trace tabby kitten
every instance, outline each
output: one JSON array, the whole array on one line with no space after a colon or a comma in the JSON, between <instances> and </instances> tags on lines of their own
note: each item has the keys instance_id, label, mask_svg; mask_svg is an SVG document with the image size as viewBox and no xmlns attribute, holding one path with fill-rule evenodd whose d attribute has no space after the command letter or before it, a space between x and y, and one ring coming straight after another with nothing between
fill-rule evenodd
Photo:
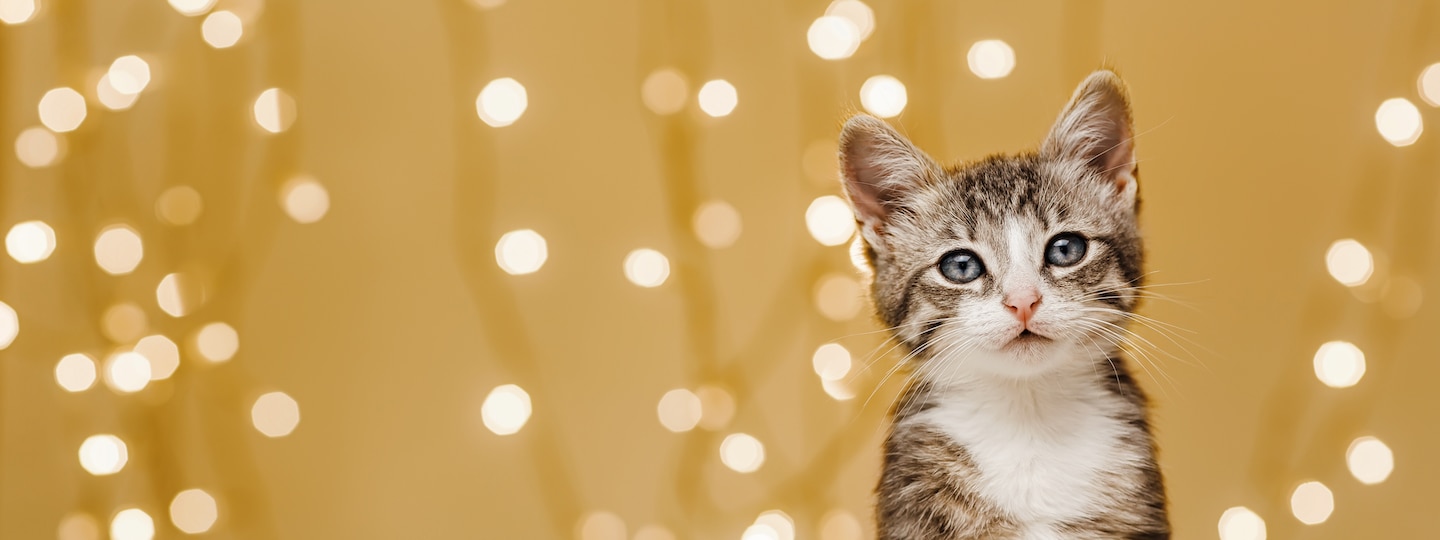
<instances>
[{"instance_id":1,"label":"tabby kitten","mask_svg":"<svg viewBox=\"0 0 1440 540\"><path fill-rule=\"evenodd\" d=\"M1097 71L1081 84L1037 152L993 156L957 166L942 167L881 120L860 114L847 121L840 140L843 181L860 226L864 252L873 272L872 297L880 317L909 352L915 375L894 410L878 492L878 536L882 539L1167 539L1170 535L1164 490L1142 390L1132 378L1117 344L1140 296L1142 249L1137 220L1137 173L1130 108L1125 84L1111 71Z\"/></svg>"}]
</instances>

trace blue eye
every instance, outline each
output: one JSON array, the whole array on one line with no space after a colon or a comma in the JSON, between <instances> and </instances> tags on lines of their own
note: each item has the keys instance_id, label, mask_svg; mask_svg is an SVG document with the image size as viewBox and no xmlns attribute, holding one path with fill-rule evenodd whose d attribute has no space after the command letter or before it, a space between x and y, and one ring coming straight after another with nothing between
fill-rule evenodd
<instances>
[{"instance_id":1,"label":"blue eye","mask_svg":"<svg viewBox=\"0 0 1440 540\"><path fill-rule=\"evenodd\" d=\"M940 271L945 278L955 283L960 284L968 283L982 276L985 272L985 267L978 255L968 250L956 250L943 255L938 265Z\"/></svg>"},{"instance_id":2,"label":"blue eye","mask_svg":"<svg viewBox=\"0 0 1440 540\"><path fill-rule=\"evenodd\" d=\"M1073 266L1082 260L1087 250L1087 241L1080 235L1073 233L1061 233L1050 240L1045 253L1046 263L1056 266L1063 267Z\"/></svg>"}]
</instances>

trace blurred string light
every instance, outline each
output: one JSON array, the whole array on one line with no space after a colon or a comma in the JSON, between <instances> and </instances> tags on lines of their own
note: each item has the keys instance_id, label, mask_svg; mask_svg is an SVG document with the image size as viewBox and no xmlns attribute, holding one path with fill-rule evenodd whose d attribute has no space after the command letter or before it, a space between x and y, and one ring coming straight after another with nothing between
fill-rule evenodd
<instances>
[{"instance_id":1,"label":"blurred string light","mask_svg":"<svg viewBox=\"0 0 1440 540\"><path fill-rule=\"evenodd\" d=\"M1334 501L1332 491L1322 483L1315 481L1301 483L1293 492L1291 498L1291 510L1296 519L1307 525L1315 525L1325 522L1334 511Z\"/></svg>"},{"instance_id":2,"label":"blurred string light","mask_svg":"<svg viewBox=\"0 0 1440 540\"><path fill-rule=\"evenodd\" d=\"M57 242L54 230L45 222L36 220L18 223L11 228L6 236L6 249L10 256L16 261L23 264L37 263L48 259L55 250Z\"/></svg>"},{"instance_id":3,"label":"blurred string light","mask_svg":"<svg viewBox=\"0 0 1440 540\"><path fill-rule=\"evenodd\" d=\"M904 109L908 102L908 94L905 85L891 75L877 75L869 78L862 84L860 91L860 98L862 106L870 113L883 118L890 118L899 115Z\"/></svg>"},{"instance_id":4,"label":"blurred string light","mask_svg":"<svg viewBox=\"0 0 1440 540\"><path fill-rule=\"evenodd\" d=\"M864 530L858 519L850 512L839 509L828 511L820 520L819 535L820 540L862 540Z\"/></svg>"},{"instance_id":5,"label":"blurred string light","mask_svg":"<svg viewBox=\"0 0 1440 540\"><path fill-rule=\"evenodd\" d=\"M495 247L495 255L498 266L507 273L513 275L531 274L541 269L548 258L548 248L546 240L538 232L528 229L522 229L508 232L501 236Z\"/></svg>"},{"instance_id":6,"label":"blurred string light","mask_svg":"<svg viewBox=\"0 0 1440 540\"><path fill-rule=\"evenodd\" d=\"M122 394L139 392L145 388L152 379L152 371L148 358L141 354L132 351L115 354L107 358L105 369L105 382L115 391Z\"/></svg>"},{"instance_id":7,"label":"blurred string light","mask_svg":"<svg viewBox=\"0 0 1440 540\"><path fill-rule=\"evenodd\" d=\"M286 182L280 189L280 203L286 214L299 224L307 224L317 222L325 216L330 206L330 201L327 190L314 178L307 176L299 176Z\"/></svg>"},{"instance_id":8,"label":"blurred string light","mask_svg":"<svg viewBox=\"0 0 1440 540\"><path fill-rule=\"evenodd\" d=\"M100 523L92 516L82 512L72 512L61 519L60 523L57 529L57 540L101 540L101 534Z\"/></svg>"},{"instance_id":9,"label":"blurred string light","mask_svg":"<svg viewBox=\"0 0 1440 540\"><path fill-rule=\"evenodd\" d=\"M156 298L158 307L167 314L173 317L183 317L187 311L181 292L181 274L171 273L162 278L156 290Z\"/></svg>"},{"instance_id":10,"label":"blurred string light","mask_svg":"<svg viewBox=\"0 0 1440 540\"><path fill-rule=\"evenodd\" d=\"M122 470L128 461L128 450L126 444L116 436L108 434L100 434L89 437L82 442L78 454L80 465L88 472L97 476L112 475Z\"/></svg>"},{"instance_id":11,"label":"blurred string light","mask_svg":"<svg viewBox=\"0 0 1440 540\"><path fill-rule=\"evenodd\" d=\"M203 200L199 192L189 186L180 185L172 187L165 190L156 201L156 214L159 219L169 225L182 226L194 223L199 217L203 211Z\"/></svg>"},{"instance_id":12,"label":"blurred string light","mask_svg":"<svg viewBox=\"0 0 1440 540\"><path fill-rule=\"evenodd\" d=\"M700 205L693 216L692 225L697 238L704 245L713 249L721 249L733 245L741 235L742 228L741 217L738 211L727 202L719 200L713 200Z\"/></svg>"},{"instance_id":13,"label":"blurred string light","mask_svg":"<svg viewBox=\"0 0 1440 540\"><path fill-rule=\"evenodd\" d=\"M240 39L244 32L242 19L232 11L215 11L207 16L202 24L202 37L205 42L216 49L222 49L234 46Z\"/></svg>"},{"instance_id":14,"label":"blurred string light","mask_svg":"<svg viewBox=\"0 0 1440 540\"><path fill-rule=\"evenodd\" d=\"M468 0L471 4L483 10L488 10L495 9L504 5L507 0Z\"/></svg>"},{"instance_id":15,"label":"blurred string light","mask_svg":"<svg viewBox=\"0 0 1440 540\"><path fill-rule=\"evenodd\" d=\"M106 73L110 85L116 92L128 96L134 96L143 91L151 81L151 68L146 61L135 55L125 55L114 60Z\"/></svg>"},{"instance_id":16,"label":"blurred string light","mask_svg":"<svg viewBox=\"0 0 1440 540\"><path fill-rule=\"evenodd\" d=\"M170 519L177 529L188 534L199 534L209 531L215 523L218 517L218 508L217 503L213 496L201 489L188 489L179 493L173 498L169 507Z\"/></svg>"},{"instance_id":17,"label":"blurred string light","mask_svg":"<svg viewBox=\"0 0 1440 540\"><path fill-rule=\"evenodd\" d=\"M795 540L795 527L793 519L787 514L780 510L768 510L760 514L754 522L755 525L763 525L776 533L777 540Z\"/></svg>"},{"instance_id":18,"label":"blurred string light","mask_svg":"<svg viewBox=\"0 0 1440 540\"><path fill-rule=\"evenodd\" d=\"M1392 450L1384 443L1375 437L1365 436L1355 439L1346 450L1346 461L1348 469L1357 480L1366 485L1373 485L1385 481L1394 470L1394 458Z\"/></svg>"},{"instance_id":19,"label":"blurred string light","mask_svg":"<svg viewBox=\"0 0 1440 540\"><path fill-rule=\"evenodd\" d=\"M816 241L825 246L837 246L843 244L850 239L855 230L855 218L848 204L839 197L832 195L827 195L815 198L807 208L805 215L807 228L811 235Z\"/></svg>"},{"instance_id":20,"label":"blurred string light","mask_svg":"<svg viewBox=\"0 0 1440 540\"><path fill-rule=\"evenodd\" d=\"M848 18L832 15L826 15L816 19L809 28L807 32L807 40L810 50L822 59L829 60L837 60L851 57L858 49L862 40L862 33L860 29L853 21Z\"/></svg>"},{"instance_id":21,"label":"blurred string light","mask_svg":"<svg viewBox=\"0 0 1440 540\"><path fill-rule=\"evenodd\" d=\"M40 100L38 107L39 117L42 124L54 132L61 133L72 131L78 128L88 115L84 97L77 91L68 87L61 87L47 91Z\"/></svg>"},{"instance_id":22,"label":"blurred string light","mask_svg":"<svg viewBox=\"0 0 1440 540\"><path fill-rule=\"evenodd\" d=\"M62 137L43 127L36 126L26 129L20 132L15 141L15 149L16 155L20 162L29 168L42 168L52 165L62 157Z\"/></svg>"},{"instance_id":23,"label":"blurred string light","mask_svg":"<svg viewBox=\"0 0 1440 540\"><path fill-rule=\"evenodd\" d=\"M1353 344L1342 341L1331 341L1321 345L1314 356L1314 368L1317 378L1327 386L1335 388L1344 388L1352 386L1358 383L1364 375L1366 370L1366 361L1363 352Z\"/></svg>"},{"instance_id":24,"label":"blurred string light","mask_svg":"<svg viewBox=\"0 0 1440 540\"><path fill-rule=\"evenodd\" d=\"M178 367L180 362L179 348L174 342L165 336L156 334L144 337L137 342L134 348L134 352L144 356L150 364L151 380L162 380L171 377Z\"/></svg>"},{"instance_id":25,"label":"blurred string light","mask_svg":"<svg viewBox=\"0 0 1440 540\"><path fill-rule=\"evenodd\" d=\"M1331 276L1342 284L1351 287L1363 285L1368 281L1374 271L1374 261L1370 251L1363 245L1354 239L1345 239L1334 242L1328 249L1325 260L1327 269Z\"/></svg>"},{"instance_id":26,"label":"blurred string light","mask_svg":"<svg viewBox=\"0 0 1440 540\"><path fill-rule=\"evenodd\" d=\"M852 358L850 353L844 346L834 343L827 343L819 347L812 356L812 366L815 372L822 380L829 381L841 380L847 376L852 366Z\"/></svg>"},{"instance_id":27,"label":"blurred string light","mask_svg":"<svg viewBox=\"0 0 1440 540\"><path fill-rule=\"evenodd\" d=\"M131 273L143 259L144 255L143 242L137 231L127 225L120 224L106 227L97 236L93 247L94 255L97 265L105 272L112 275L123 275Z\"/></svg>"},{"instance_id":28,"label":"blurred string light","mask_svg":"<svg viewBox=\"0 0 1440 540\"><path fill-rule=\"evenodd\" d=\"M660 68L649 74L642 84L641 91L642 101L647 108L656 114L665 115L673 114L683 110L689 94L688 82L682 73L673 68Z\"/></svg>"},{"instance_id":29,"label":"blurred string light","mask_svg":"<svg viewBox=\"0 0 1440 540\"><path fill-rule=\"evenodd\" d=\"M29 21L34 17L38 10L38 5L37 0L0 0L0 21L8 25L16 25L25 23Z\"/></svg>"},{"instance_id":30,"label":"blurred string light","mask_svg":"<svg viewBox=\"0 0 1440 540\"><path fill-rule=\"evenodd\" d=\"M1408 146L1416 142L1423 132L1423 120L1417 107L1406 98L1392 98L1386 100L1380 105L1375 114L1375 122L1378 131L1385 140L1395 146L1400 147Z\"/></svg>"},{"instance_id":31,"label":"blurred string light","mask_svg":"<svg viewBox=\"0 0 1440 540\"><path fill-rule=\"evenodd\" d=\"M528 421L532 413L532 404L529 394L517 385L507 384L495 388L489 393L482 405L482 421L489 430L498 435L509 435L519 432Z\"/></svg>"},{"instance_id":32,"label":"blurred string light","mask_svg":"<svg viewBox=\"0 0 1440 540\"><path fill-rule=\"evenodd\" d=\"M861 0L836 0L827 7L825 15L845 18L855 25L859 33L859 39L863 41L868 39L872 34L875 28L874 11Z\"/></svg>"},{"instance_id":33,"label":"blurred string light","mask_svg":"<svg viewBox=\"0 0 1440 540\"><path fill-rule=\"evenodd\" d=\"M287 436L295 430L301 418L298 403L286 393L277 391L264 394L257 398L251 409L251 417L253 425L259 432L268 437L275 438Z\"/></svg>"},{"instance_id":34,"label":"blurred string light","mask_svg":"<svg viewBox=\"0 0 1440 540\"><path fill-rule=\"evenodd\" d=\"M130 508L118 512L111 522L111 540L150 540L154 538L155 531L153 519L145 512L137 508Z\"/></svg>"},{"instance_id":35,"label":"blurred string light","mask_svg":"<svg viewBox=\"0 0 1440 540\"><path fill-rule=\"evenodd\" d=\"M200 329L195 338L195 347L200 356L211 362L224 362L230 360L238 352L238 332L231 326L223 322L215 322L206 325Z\"/></svg>"},{"instance_id":36,"label":"blurred string light","mask_svg":"<svg viewBox=\"0 0 1440 540\"><path fill-rule=\"evenodd\" d=\"M270 88L261 92L255 101L253 107L253 114L256 122L264 130L271 133L280 133L290 128L297 116L297 108L294 99L281 89L277 88Z\"/></svg>"},{"instance_id":37,"label":"blurred string light","mask_svg":"<svg viewBox=\"0 0 1440 540\"><path fill-rule=\"evenodd\" d=\"M742 534L741 540L781 540L780 533L768 524L754 523L746 528Z\"/></svg>"},{"instance_id":38,"label":"blurred string light","mask_svg":"<svg viewBox=\"0 0 1440 540\"><path fill-rule=\"evenodd\" d=\"M101 325L102 334L115 343L129 343L139 338L148 329L148 321L143 309L131 303L119 303L110 307L102 314Z\"/></svg>"},{"instance_id":39,"label":"blurred string light","mask_svg":"<svg viewBox=\"0 0 1440 540\"><path fill-rule=\"evenodd\" d=\"M628 254L624 262L624 273L628 280L636 285L647 288L659 287L667 280L670 273L670 267L668 259L661 253L652 249L642 248L633 251Z\"/></svg>"},{"instance_id":40,"label":"blurred string light","mask_svg":"<svg viewBox=\"0 0 1440 540\"><path fill-rule=\"evenodd\" d=\"M169 4L178 12L186 16L196 16L204 14L214 7L217 0L168 0Z\"/></svg>"},{"instance_id":41,"label":"blurred string light","mask_svg":"<svg viewBox=\"0 0 1440 540\"><path fill-rule=\"evenodd\" d=\"M669 431L678 433L692 430L700 422L703 412L702 402L696 394L686 389L676 389L666 392L661 398L657 407L659 422Z\"/></svg>"},{"instance_id":42,"label":"blurred string light","mask_svg":"<svg viewBox=\"0 0 1440 540\"><path fill-rule=\"evenodd\" d=\"M814 300L817 310L827 318L838 322L850 320L857 316L863 307L862 296L863 292L858 282L852 276L841 274L829 274L824 276L818 281L814 290Z\"/></svg>"},{"instance_id":43,"label":"blurred string light","mask_svg":"<svg viewBox=\"0 0 1440 540\"><path fill-rule=\"evenodd\" d=\"M757 438L745 433L734 433L727 436L722 442L720 448L720 455L722 463L729 468L740 473L750 473L759 469L765 461L765 450L763 445Z\"/></svg>"},{"instance_id":44,"label":"blurred string light","mask_svg":"<svg viewBox=\"0 0 1440 540\"><path fill-rule=\"evenodd\" d=\"M664 527L656 524L650 524L644 526L637 530L633 537L633 540L676 540L674 534Z\"/></svg>"},{"instance_id":45,"label":"blurred string light","mask_svg":"<svg viewBox=\"0 0 1440 540\"><path fill-rule=\"evenodd\" d=\"M126 110L132 107L138 98L138 93L132 93L128 94L118 91L111 81L109 73L106 74L101 76L96 86L96 97L104 107L113 111L117 111Z\"/></svg>"},{"instance_id":46,"label":"blurred string light","mask_svg":"<svg viewBox=\"0 0 1440 540\"><path fill-rule=\"evenodd\" d=\"M967 54L967 63L971 72L983 79L994 79L1006 77L1014 69L1016 62L1014 50L1005 42L1001 40L992 39L978 41L972 45Z\"/></svg>"},{"instance_id":47,"label":"blurred string light","mask_svg":"<svg viewBox=\"0 0 1440 540\"><path fill-rule=\"evenodd\" d=\"M1435 63L1430 65L1423 70L1418 78L1417 83L1419 94L1423 101L1433 107L1440 107L1440 63Z\"/></svg>"},{"instance_id":48,"label":"blurred string light","mask_svg":"<svg viewBox=\"0 0 1440 540\"><path fill-rule=\"evenodd\" d=\"M19 325L18 314L7 304L0 300L0 350L6 349L11 345L18 335L19 331Z\"/></svg>"},{"instance_id":49,"label":"blurred string light","mask_svg":"<svg viewBox=\"0 0 1440 540\"><path fill-rule=\"evenodd\" d=\"M481 91L477 97L476 102L477 114L483 122L493 127L503 127L511 125L525 113L528 107L528 95L524 86L514 79L506 77L494 80L488 83Z\"/></svg>"},{"instance_id":50,"label":"blurred string light","mask_svg":"<svg viewBox=\"0 0 1440 540\"><path fill-rule=\"evenodd\" d=\"M1223 511L1218 523L1218 529L1220 540L1266 540L1267 534L1265 521L1257 514L1244 506L1236 506Z\"/></svg>"},{"instance_id":51,"label":"blurred string light","mask_svg":"<svg viewBox=\"0 0 1440 540\"><path fill-rule=\"evenodd\" d=\"M697 99L701 110L706 114L712 117L725 117L732 113L738 105L738 93L736 88L726 80L719 79L706 82L699 91Z\"/></svg>"},{"instance_id":52,"label":"blurred string light","mask_svg":"<svg viewBox=\"0 0 1440 540\"><path fill-rule=\"evenodd\" d=\"M578 536L580 540L627 540L627 528L623 519L616 514L606 511L597 511L588 514L583 518L578 528Z\"/></svg>"},{"instance_id":53,"label":"blurred string light","mask_svg":"<svg viewBox=\"0 0 1440 540\"><path fill-rule=\"evenodd\" d=\"M97 372L95 362L90 356L80 353L74 353L62 357L55 367L55 375L58 385L69 392L82 392L92 387L97 377Z\"/></svg>"},{"instance_id":54,"label":"blurred string light","mask_svg":"<svg viewBox=\"0 0 1440 540\"><path fill-rule=\"evenodd\" d=\"M736 405L733 396L726 390L717 386L707 385L696 389L695 394L700 400L702 414L698 425L704 429L714 431L723 429L728 426L736 411Z\"/></svg>"}]
</instances>

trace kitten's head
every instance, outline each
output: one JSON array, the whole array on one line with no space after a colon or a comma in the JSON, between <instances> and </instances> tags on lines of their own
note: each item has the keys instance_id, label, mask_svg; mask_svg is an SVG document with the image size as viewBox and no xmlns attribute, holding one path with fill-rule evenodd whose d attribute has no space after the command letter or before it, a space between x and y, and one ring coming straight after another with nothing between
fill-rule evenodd
<instances>
[{"instance_id":1,"label":"kitten's head","mask_svg":"<svg viewBox=\"0 0 1440 540\"><path fill-rule=\"evenodd\" d=\"M861 229L861 242L873 273L872 295L881 319L922 358L943 363L926 372L952 377L978 373L1027 378L1068 366L1084 365L1114 352L1126 314L1135 308L1141 276L1142 250L1137 223L1137 176L1130 108L1124 83L1110 71L1097 71L1081 84L1037 152L995 156L953 167L940 166L882 121L862 114L847 121L840 142L844 185Z\"/></svg>"}]
</instances>

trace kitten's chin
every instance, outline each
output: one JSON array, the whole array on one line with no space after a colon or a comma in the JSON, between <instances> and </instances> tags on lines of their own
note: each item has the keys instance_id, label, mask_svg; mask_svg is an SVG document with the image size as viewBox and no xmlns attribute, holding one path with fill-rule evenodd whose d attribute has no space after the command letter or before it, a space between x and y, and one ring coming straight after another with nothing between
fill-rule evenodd
<instances>
[{"instance_id":1,"label":"kitten's chin","mask_svg":"<svg viewBox=\"0 0 1440 540\"><path fill-rule=\"evenodd\" d=\"M1016 379L1027 379L1042 376L1062 369L1074 361L1073 349L1067 344L1045 336L1028 331L1016 336L987 351L977 353L969 360L974 369L990 375Z\"/></svg>"}]
</instances>

